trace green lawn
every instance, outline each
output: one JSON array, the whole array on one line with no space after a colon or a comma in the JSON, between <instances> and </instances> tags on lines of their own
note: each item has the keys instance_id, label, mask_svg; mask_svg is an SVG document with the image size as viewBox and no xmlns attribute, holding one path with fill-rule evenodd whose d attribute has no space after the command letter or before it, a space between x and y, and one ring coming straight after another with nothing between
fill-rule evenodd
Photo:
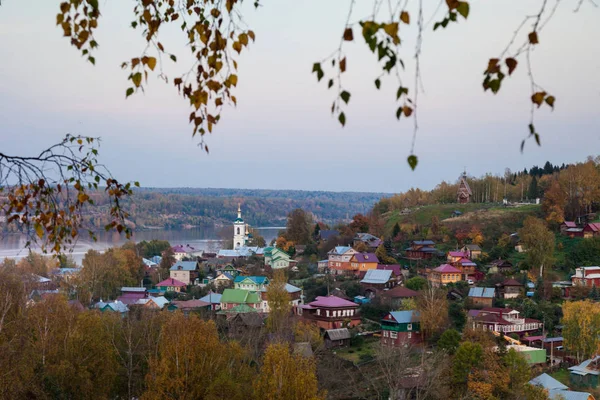
<instances>
[{"instance_id":1,"label":"green lawn","mask_svg":"<svg viewBox=\"0 0 600 400\"><path fill-rule=\"evenodd\" d=\"M358 363L362 361L361 359L361 355L369 355L375 357L377 349L380 343L379 338L368 338L362 345L358 346L352 346L333 350L339 356L354 363Z\"/></svg>"},{"instance_id":2,"label":"green lawn","mask_svg":"<svg viewBox=\"0 0 600 400\"><path fill-rule=\"evenodd\" d=\"M569 380L569 371L566 369L560 369L550 374L548 374L559 381L564 384L568 386L570 385Z\"/></svg>"}]
</instances>

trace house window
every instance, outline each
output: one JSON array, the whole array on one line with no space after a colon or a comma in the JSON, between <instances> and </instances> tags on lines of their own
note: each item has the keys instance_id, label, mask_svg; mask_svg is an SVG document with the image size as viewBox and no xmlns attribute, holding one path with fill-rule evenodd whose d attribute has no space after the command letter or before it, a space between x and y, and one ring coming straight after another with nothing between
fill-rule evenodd
<instances>
[{"instance_id":1,"label":"house window","mask_svg":"<svg viewBox=\"0 0 600 400\"><path fill-rule=\"evenodd\" d=\"M317 309L316 314L320 316L320 309Z\"/></svg>"},{"instance_id":2,"label":"house window","mask_svg":"<svg viewBox=\"0 0 600 400\"><path fill-rule=\"evenodd\" d=\"M329 310L326 310L326 317L329 317Z\"/></svg>"},{"instance_id":3,"label":"house window","mask_svg":"<svg viewBox=\"0 0 600 400\"><path fill-rule=\"evenodd\" d=\"M383 332L383 336L386 337L388 337L388 331L384 330Z\"/></svg>"},{"instance_id":4,"label":"house window","mask_svg":"<svg viewBox=\"0 0 600 400\"><path fill-rule=\"evenodd\" d=\"M412 329L412 324L407 324L407 330L411 331Z\"/></svg>"},{"instance_id":5,"label":"house window","mask_svg":"<svg viewBox=\"0 0 600 400\"><path fill-rule=\"evenodd\" d=\"M413 338L412 337L412 332L408 332L407 337L409 339Z\"/></svg>"},{"instance_id":6,"label":"house window","mask_svg":"<svg viewBox=\"0 0 600 400\"><path fill-rule=\"evenodd\" d=\"M398 335L397 332L392 331L391 333L390 331L390 337L393 339L397 339Z\"/></svg>"}]
</instances>

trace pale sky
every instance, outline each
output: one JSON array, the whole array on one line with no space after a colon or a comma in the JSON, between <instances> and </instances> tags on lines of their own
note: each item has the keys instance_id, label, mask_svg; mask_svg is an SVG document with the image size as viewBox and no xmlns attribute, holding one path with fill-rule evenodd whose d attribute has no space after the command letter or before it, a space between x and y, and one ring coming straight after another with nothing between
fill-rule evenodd
<instances>
[{"instance_id":1,"label":"pale sky","mask_svg":"<svg viewBox=\"0 0 600 400\"><path fill-rule=\"evenodd\" d=\"M412 120L395 120L395 80L388 76L382 80L382 90L376 91L373 82L379 73L374 58L355 29L355 41L347 44L348 70L344 85L352 94L344 129L329 112L333 94L310 73L313 62L323 59L337 48L350 2L343 0L261 0L263 6L256 11L248 1L246 20L258 39L239 60L238 107L224 109L221 123L206 140L211 150L209 156L198 148L187 121L190 110L172 86L151 77L146 93L125 98L127 72L120 69L121 62L138 55L144 47L138 32L130 29L133 3L120 0L100 0L101 13L95 67L84 61L54 24L59 0L3 0L0 11L0 136L3 152L28 156L59 140L67 133L102 137L101 159L120 180L139 180L142 186L165 187L211 187L396 192L415 187L429 189L442 180L454 181L464 168L476 177L487 172L502 174L506 166L516 171L549 160L554 163L575 162L600 151L600 10L586 1L578 14L573 12L578 1L561 1L553 18L540 34L540 44L531 56L537 82L557 98L554 113L544 106L536 115L536 126L542 137L542 148L529 141L522 155L518 146L527 133L530 94L524 59L496 97L482 91L481 82L488 58L499 56L524 16L537 13L542 0L471 1L470 19L433 32L431 23L423 37L422 72L424 90L419 99L419 130L416 147L420 166L412 173L406 163L412 135ZM412 12L411 28L401 27L402 50L407 66L404 80L413 88L413 63L416 11ZM187 71L183 34L171 29L162 42L177 50L180 61L172 72ZM358 0L352 20L357 21L371 13L372 0ZM424 0L426 23L439 2ZM444 18L440 11L434 21Z\"/></svg>"}]
</instances>

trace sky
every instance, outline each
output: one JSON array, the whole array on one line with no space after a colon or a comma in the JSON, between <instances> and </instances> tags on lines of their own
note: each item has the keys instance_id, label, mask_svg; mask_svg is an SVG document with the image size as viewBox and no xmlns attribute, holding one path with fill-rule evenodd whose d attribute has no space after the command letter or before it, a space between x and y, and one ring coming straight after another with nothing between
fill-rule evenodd
<instances>
[{"instance_id":1,"label":"sky","mask_svg":"<svg viewBox=\"0 0 600 400\"><path fill-rule=\"evenodd\" d=\"M101 137L100 159L119 180L135 180L145 187L203 187L362 191L396 193L414 187L430 189L443 180L454 182L465 167L469 175L503 174L506 167L516 171L549 161L556 164L581 161L600 152L600 53L596 38L600 37L600 9L585 1L580 12L574 13L578 1L561 0L552 19L539 34L540 43L530 57L536 82L557 98L554 112L543 106L535 116L542 147L529 140L522 154L519 145L529 131L530 89L524 59L497 96L483 92L481 83L487 60L500 54L525 16L538 13L542 0L471 1L470 19L433 32L432 23L443 18L443 7L434 15L438 1L424 0L424 21L428 24L423 37L421 64L423 91L419 96L419 127L415 150L420 162L414 173L407 165L413 131L413 120L396 121L396 78L383 76L381 91L372 83L379 73L377 63L355 29L355 41L344 44L348 62L343 86L353 94L346 111L347 123L343 129L329 111L334 94L311 73L312 64L331 54L338 47L351 1L342 0L262 0L258 11L249 2L243 9L246 23L256 34L256 41L239 59L238 106L225 108L219 125L206 140L211 152L207 155L198 147L188 123L189 107L173 87L152 76L146 91L125 99L127 73L119 64L137 55L145 48L139 32L130 29L133 1L102 0L95 67L84 60L54 24L59 0L4 0L0 10L0 152L17 155L31 155L60 140L67 133ZM411 26L401 26L402 52L406 65L402 80L413 90L416 1L410 1ZM182 33L166 29L163 44L177 53L180 61L166 70L174 74L190 69ZM372 14L372 0L358 0L350 20L356 22Z\"/></svg>"}]
</instances>

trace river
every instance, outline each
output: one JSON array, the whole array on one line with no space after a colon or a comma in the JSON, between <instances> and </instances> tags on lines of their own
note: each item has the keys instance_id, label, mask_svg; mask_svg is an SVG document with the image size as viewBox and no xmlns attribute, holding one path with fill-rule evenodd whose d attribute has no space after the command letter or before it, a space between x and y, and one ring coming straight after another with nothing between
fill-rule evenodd
<instances>
[{"instance_id":1,"label":"river","mask_svg":"<svg viewBox=\"0 0 600 400\"><path fill-rule=\"evenodd\" d=\"M160 229L135 232L131 240L138 242L156 239L169 241L171 245L186 244L205 251L216 252L222 248L222 241L217 234L218 230L213 226L206 226L189 229L173 230ZM75 262L80 265L85 253L91 249L103 251L109 248L123 245L127 240L124 235L120 235L116 232L99 232L97 241L92 241L86 233L81 236L68 254L72 256ZM27 240L25 235L11 234L0 237L0 259L9 258L21 258L27 256L28 250L24 247ZM267 243L276 238L279 231L286 228L282 227L260 227L255 229L263 237ZM32 248L33 251L42 252L37 248Z\"/></svg>"}]
</instances>

